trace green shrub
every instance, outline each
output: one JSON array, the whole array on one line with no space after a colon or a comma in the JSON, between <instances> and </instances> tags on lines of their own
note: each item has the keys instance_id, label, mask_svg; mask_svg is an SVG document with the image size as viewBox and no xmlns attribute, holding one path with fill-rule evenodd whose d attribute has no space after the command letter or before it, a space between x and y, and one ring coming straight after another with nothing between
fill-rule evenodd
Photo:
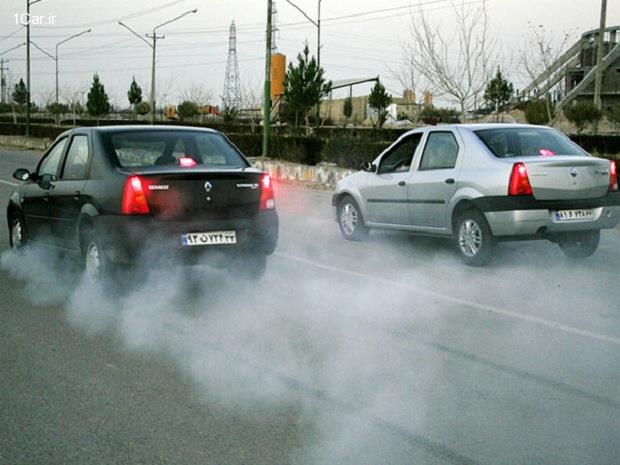
<instances>
[{"instance_id":1,"label":"green shrub","mask_svg":"<svg viewBox=\"0 0 620 465\"><path fill-rule=\"evenodd\" d=\"M591 101L581 101L564 109L564 113L567 119L573 123L577 128L578 132L581 132L589 124L591 124L600 120L602 116L601 112Z\"/></svg>"},{"instance_id":2,"label":"green shrub","mask_svg":"<svg viewBox=\"0 0 620 465\"><path fill-rule=\"evenodd\" d=\"M460 116L458 111L454 109L447 109L443 108L441 109L433 107L425 107L420 113L420 118L424 123L434 125L441 123L446 124L455 124L460 122L459 116Z\"/></svg>"},{"instance_id":3,"label":"green shrub","mask_svg":"<svg viewBox=\"0 0 620 465\"><path fill-rule=\"evenodd\" d=\"M547 102L543 99L538 99L536 100L531 100L525 104L525 117L528 123L532 124L541 125L545 125L549 123L549 117L547 109Z\"/></svg>"},{"instance_id":4,"label":"green shrub","mask_svg":"<svg viewBox=\"0 0 620 465\"><path fill-rule=\"evenodd\" d=\"M620 125L620 104L616 104L607 112L606 116L608 120L614 127L616 131L617 131Z\"/></svg>"},{"instance_id":5,"label":"green shrub","mask_svg":"<svg viewBox=\"0 0 620 465\"><path fill-rule=\"evenodd\" d=\"M144 116L150 113L151 109L151 106L149 102L143 101L135 105L135 110L138 115Z\"/></svg>"},{"instance_id":6,"label":"green shrub","mask_svg":"<svg viewBox=\"0 0 620 465\"><path fill-rule=\"evenodd\" d=\"M196 103L189 101L184 101L177 106L177 114L182 122L185 118L191 118L198 114L198 106Z\"/></svg>"},{"instance_id":7,"label":"green shrub","mask_svg":"<svg viewBox=\"0 0 620 465\"><path fill-rule=\"evenodd\" d=\"M67 104L59 103L51 103L47 105L46 110L55 115L59 115L69 113L70 111L69 107Z\"/></svg>"}]
</instances>

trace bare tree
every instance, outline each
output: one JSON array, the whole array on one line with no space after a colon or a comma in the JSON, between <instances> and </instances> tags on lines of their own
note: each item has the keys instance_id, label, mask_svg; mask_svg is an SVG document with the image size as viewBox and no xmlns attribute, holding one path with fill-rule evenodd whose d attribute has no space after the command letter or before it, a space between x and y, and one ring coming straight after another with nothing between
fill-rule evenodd
<instances>
[{"instance_id":1,"label":"bare tree","mask_svg":"<svg viewBox=\"0 0 620 465\"><path fill-rule=\"evenodd\" d=\"M242 116L248 119L250 123L252 132L257 128L258 124L262 117L262 108L263 97L261 88L258 79L246 79L241 84L241 110Z\"/></svg>"},{"instance_id":2,"label":"bare tree","mask_svg":"<svg viewBox=\"0 0 620 465\"><path fill-rule=\"evenodd\" d=\"M201 108L212 103L215 95L213 91L202 84L192 82L191 84L183 89L179 95L181 101L187 101L195 103L199 107L200 119L204 123L205 115Z\"/></svg>"},{"instance_id":3,"label":"bare tree","mask_svg":"<svg viewBox=\"0 0 620 465\"><path fill-rule=\"evenodd\" d=\"M395 67L387 66L387 68L392 76L403 88L403 90L408 89L415 91L419 89L427 89L428 85L425 81L424 77L419 75L413 62L412 57L407 44L403 44L403 53L402 62L400 66L396 68Z\"/></svg>"},{"instance_id":4,"label":"bare tree","mask_svg":"<svg viewBox=\"0 0 620 465\"><path fill-rule=\"evenodd\" d=\"M175 80L171 77L166 79L160 79L156 81L156 105L158 105L162 108L166 106L168 102L168 98L172 92L174 85Z\"/></svg>"},{"instance_id":5,"label":"bare tree","mask_svg":"<svg viewBox=\"0 0 620 465\"><path fill-rule=\"evenodd\" d=\"M88 83L82 83L72 86L68 86L63 89L62 94L67 102L72 113L73 125L76 126L77 115L78 115L84 112L84 105L83 100L84 96L88 91Z\"/></svg>"},{"instance_id":6,"label":"bare tree","mask_svg":"<svg viewBox=\"0 0 620 465\"><path fill-rule=\"evenodd\" d=\"M38 92L38 97L40 100L40 106L42 109L47 107L55 102L55 88L51 87L47 87L42 89Z\"/></svg>"},{"instance_id":7,"label":"bare tree","mask_svg":"<svg viewBox=\"0 0 620 465\"><path fill-rule=\"evenodd\" d=\"M195 103L200 106L208 105L213 101L214 97L214 92L206 87L202 84L196 83L191 83L190 85L184 88L181 92L179 96L181 101L190 101Z\"/></svg>"},{"instance_id":8,"label":"bare tree","mask_svg":"<svg viewBox=\"0 0 620 465\"><path fill-rule=\"evenodd\" d=\"M543 25L534 26L531 22L528 22L529 31L524 41L524 46L520 54L520 62L526 75L524 77L534 82L542 76L546 76L540 82L540 87L547 90L544 94L549 121L553 119L553 115L551 97L550 93L552 89L557 90L560 94L564 94L564 79L559 79L556 85L554 83L557 79L556 73L551 72L552 68L561 58L566 53L570 46L575 40L575 32L564 32L559 35L545 29Z\"/></svg>"},{"instance_id":9,"label":"bare tree","mask_svg":"<svg viewBox=\"0 0 620 465\"><path fill-rule=\"evenodd\" d=\"M423 10L423 5L419 3L419 10L412 13L412 22L411 41L406 45L404 50L412 66L425 80L436 95L445 97L459 105L463 117L468 109L472 108L483 92L496 66L495 50L497 41L489 36L489 23L486 0L482 0L480 6L473 6L464 0L451 2L455 25L451 28L452 34L449 36L440 32L440 24L432 22Z\"/></svg>"}]
</instances>

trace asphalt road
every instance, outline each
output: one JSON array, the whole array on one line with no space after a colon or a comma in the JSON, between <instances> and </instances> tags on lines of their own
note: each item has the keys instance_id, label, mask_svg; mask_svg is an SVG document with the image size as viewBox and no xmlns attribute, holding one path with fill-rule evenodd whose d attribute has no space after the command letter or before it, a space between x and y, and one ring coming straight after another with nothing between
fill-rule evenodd
<instances>
[{"instance_id":1,"label":"asphalt road","mask_svg":"<svg viewBox=\"0 0 620 465\"><path fill-rule=\"evenodd\" d=\"M374 232L365 243L344 242L332 217L329 192L279 184L276 192L282 227L279 245L260 284L239 284L224 272L201 266L178 270L148 264L145 276L123 292L106 295L85 286L69 264L37 253L20 260L9 254L6 225L0 231L0 464L369 464L516 464L611 465L620 461L620 229L605 232L598 252L586 261L569 261L551 242L503 243L489 267L478 269L463 266L449 242L393 232ZM14 183L10 176L14 168L34 165L37 153L0 150L0 195L4 206Z\"/></svg>"}]
</instances>

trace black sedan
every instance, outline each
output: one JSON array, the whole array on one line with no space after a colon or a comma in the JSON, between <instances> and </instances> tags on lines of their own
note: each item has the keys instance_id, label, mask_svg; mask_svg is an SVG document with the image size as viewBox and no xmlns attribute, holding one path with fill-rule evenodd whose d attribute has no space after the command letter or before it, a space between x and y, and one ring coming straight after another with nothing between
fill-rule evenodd
<instances>
[{"instance_id":1,"label":"black sedan","mask_svg":"<svg viewBox=\"0 0 620 465\"><path fill-rule=\"evenodd\" d=\"M234 145L222 134L213 130L173 126L110 126L106 127L72 129L60 135L43 156L34 172L18 168L13 177L23 182L10 197L7 212L11 246L16 250L31 242L82 257L88 277L96 282L118 265L172 258L182 263L196 263L198 259L228 268L247 277L260 277L266 268L266 257L276 249L278 225L272 181L269 175L254 168Z\"/></svg>"}]
</instances>

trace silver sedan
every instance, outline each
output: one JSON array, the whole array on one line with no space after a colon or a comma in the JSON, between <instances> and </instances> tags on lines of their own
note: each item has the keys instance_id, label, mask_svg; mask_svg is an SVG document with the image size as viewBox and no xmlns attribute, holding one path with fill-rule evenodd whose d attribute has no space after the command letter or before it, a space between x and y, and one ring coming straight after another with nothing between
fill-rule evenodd
<instances>
[{"instance_id":1,"label":"silver sedan","mask_svg":"<svg viewBox=\"0 0 620 465\"><path fill-rule=\"evenodd\" d=\"M485 124L481 125L451 125L421 128L407 132L373 161L338 183L332 202L340 229L345 239L360 240L367 234L369 228L384 228L404 230L427 235L453 236L463 260L470 265L483 265L489 260L496 242L501 240L546 239L558 244L564 253L571 258L584 258L594 253L598 245L601 229L614 228L620 220L620 197L615 162L591 156L559 131L541 126L510 124Z\"/></svg>"}]
</instances>

